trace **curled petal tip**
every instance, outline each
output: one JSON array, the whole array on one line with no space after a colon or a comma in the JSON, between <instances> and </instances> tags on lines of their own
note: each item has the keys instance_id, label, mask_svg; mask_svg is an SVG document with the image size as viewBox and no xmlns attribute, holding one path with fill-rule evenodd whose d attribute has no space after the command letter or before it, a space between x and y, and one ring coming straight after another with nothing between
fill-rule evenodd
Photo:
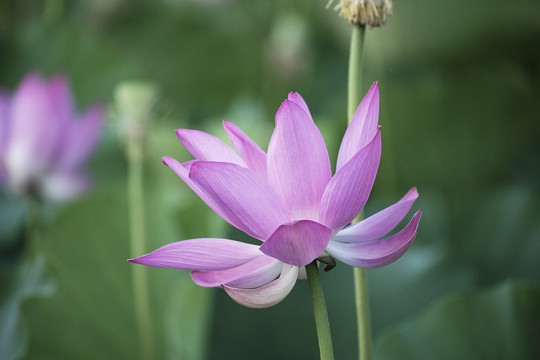
<instances>
[{"instance_id":1,"label":"curled petal tip","mask_svg":"<svg viewBox=\"0 0 540 360\"><path fill-rule=\"evenodd\" d=\"M170 166L170 162L175 160L167 156L163 156L161 159L163 164L167 166Z\"/></svg>"},{"instance_id":2,"label":"curled petal tip","mask_svg":"<svg viewBox=\"0 0 540 360\"><path fill-rule=\"evenodd\" d=\"M294 102L289 99L285 99L281 104L279 108L278 107L278 112L285 106L287 106Z\"/></svg>"},{"instance_id":3,"label":"curled petal tip","mask_svg":"<svg viewBox=\"0 0 540 360\"><path fill-rule=\"evenodd\" d=\"M407 226L399 232L392 236L382 240L353 243L343 243L339 241L330 241L327 251L334 257L351 266L367 269L377 268L388 265L401 257L409 248L415 239L422 212L421 208L415 214Z\"/></svg>"},{"instance_id":4,"label":"curled petal tip","mask_svg":"<svg viewBox=\"0 0 540 360\"><path fill-rule=\"evenodd\" d=\"M416 187L412 187L403 197L400 201L411 200L415 200L420 196Z\"/></svg>"},{"instance_id":5,"label":"curled petal tip","mask_svg":"<svg viewBox=\"0 0 540 360\"><path fill-rule=\"evenodd\" d=\"M287 101L288 100L294 103L298 106L303 109L305 113L309 115L311 118L311 114L307 105L305 101L301 95L297 92L289 92Z\"/></svg>"},{"instance_id":6,"label":"curled petal tip","mask_svg":"<svg viewBox=\"0 0 540 360\"><path fill-rule=\"evenodd\" d=\"M175 133L178 138L181 142L185 139L185 137L189 135L189 133L193 131L194 130L182 128L179 128L175 130Z\"/></svg>"},{"instance_id":7,"label":"curled petal tip","mask_svg":"<svg viewBox=\"0 0 540 360\"><path fill-rule=\"evenodd\" d=\"M374 92L378 93L379 89L378 88L378 80L374 82L371 86L366 95Z\"/></svg>"},{"instance_id":8,"label":"curled petal tip","mask_svg":"<svg viewBox=\"0 0 540 360\"><path fill-rule=\"evenodd\" d=\"M289 294L293 287L298 276L299 267L284 265L282 272L279 278L261 287L252 289L246 289L232 288L225 285L224 289L233 300L244 306L257 309L270 307L280 302Z\"/></svg>"}]
</instances>

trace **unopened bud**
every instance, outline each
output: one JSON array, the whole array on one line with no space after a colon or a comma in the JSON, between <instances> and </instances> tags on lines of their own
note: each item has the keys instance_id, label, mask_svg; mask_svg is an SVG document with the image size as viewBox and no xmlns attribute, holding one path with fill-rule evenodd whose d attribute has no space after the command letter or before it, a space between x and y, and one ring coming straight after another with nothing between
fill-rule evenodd
<instances>
[{"instance_id":1,"label":"unopened bud","mask_svg":"<svg viewBox=\"0 0 540 360\"><path fill-rule=\"evenodd\" d=\"M392 4L390 0L340 0L339 7L343 16L352 24L362 26L368 25L372 27L377 27L382 25L386 22L388 17L392 14Z\"/></svg>"},{"instance_id":2,"label":"unopened bud","mask_svg":"<svg viewBox=\"0 0 540 360\"><path fill-rule=\"evenodd\" d=\"M156 86L150 83L136 82L128 82L118 85L115 91L115 98L117 114L119 120L120 132L122 137L126 137L132 141L141 141L145 138L147 125L152 116L152 111L154 110L157 103L159 92Z\"/></svg>"}]
</instances>

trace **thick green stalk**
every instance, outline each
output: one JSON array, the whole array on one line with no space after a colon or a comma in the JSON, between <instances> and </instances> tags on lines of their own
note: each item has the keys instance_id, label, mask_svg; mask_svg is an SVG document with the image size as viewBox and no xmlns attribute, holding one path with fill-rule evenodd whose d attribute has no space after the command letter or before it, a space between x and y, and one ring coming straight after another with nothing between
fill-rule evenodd
<instances>
[{"instance_id":1,"label":"thick green stalk","mask_svg":"<svg viewBox=\"0 0 540 360\"><path fill-rule=\"evenodd\" d=\"M140 142L133 140L128 140L128 149L127 153L128 161L128 194L130 221L130 238L131 256L132 258L140 256L145 253L145 235L143 201L143 150ZM153 352L153 336L152 321L150 313L150 303L148 293L146 266L131 266L134 296L134 300L135 312L142 354L142 358L149 360L154 359Z\"/></svg>"},{"instance_id":2,"label":"thick green stalk","mask_svg":"<svg viewBox=\"0 0 540 360\"><path fill-rule=\"evenodd\" d=\"M365 269L355 268L353 270L354 274L355 292L355 303L357 318L358 344L359 356L359 360L371 360L372 356L371 320L370 317L367 280L367 272Z\"/></svg>"},{"instance_id":3,"label":"thick green stalk","mask_svg":"<svg viewBox=\"0 0 540 360\"><path fill-rule=\"evenodd\" d=\"M322 286L319 275L319 270L317 266L316 260L305 266L306 269L313 308L319 344L320 354L321 360L334 360L332 340L329 321Z\"/></svg>"},{"instance_id":4,"label":"thick green stalk","mask_svg":"<svg viewBox=\"0 0 540 360\"><path fill-rule=\"evenodd\" d=\"M353 26L351 38L349 63L348 76L348 121L350 122L361 100L362 91L361 87L363 60L363 50L365 39L365 27Z\"/></svg>"},{"instance_id":5,"label":"thick green stalk","mask_svg":"<svg viewBox=\"0 0 540 360\"><path fill-rule=\"evenodd\" d=\"M371 360L372 356L372 347L371 324L369 305L367 279L367 273L365 269L354 268L355 304L357 319L358 342L359 360ZM351 39L349 65L348 88L348 121L350 122L361 100L362 89L361 88L363 57L363 48L365 40L365 27L353 26ZM354 220L357 221L362 218L362 213Z\"/></svg>"}]
</instances>

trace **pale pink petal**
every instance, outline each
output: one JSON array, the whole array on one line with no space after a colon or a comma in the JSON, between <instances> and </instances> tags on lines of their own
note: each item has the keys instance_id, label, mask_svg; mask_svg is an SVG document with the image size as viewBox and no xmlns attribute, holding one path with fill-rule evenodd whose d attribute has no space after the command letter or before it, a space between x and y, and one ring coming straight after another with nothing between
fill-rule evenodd
<instances>
[{"instance_id":1,"label":"pale pink petal","mask_svg":"<svg viewBox=\"0 0 540 360\"><path fill-rule=\"evenodd\" d=\"M290 100L285 100L276 114L276 127L270 141L268 152L268 181L276 191L287 208L292 219L297 220L308 219L318 221L318 210L322 195L327 184L331 177L331 171L328 153L322 135L309 116L303 109Z\"/></svg>"},{"instance_id":2,"label":"pale pink petal","mask_svg":"<svg viewBox=\"0 0 540 360\"><path fill-rule=\"evenodd\" d=\"M235 124L229 122L223 121L224 130L226 131L231 142L235 148L242 157L248 168L254 171L266 179L267 177L267 166L266 153Z\"/></svg>"},{"instance_id":3,"label":"pale pink petal","mask_svg":"<svg viewBox=\"0 0 540 360\"><path fill-rule=\"evenodd\" d=\"M276 278L280 273L283 265L280 261L268 256L260 256L247 263L237 267L225 270L215 271L192 271L191 275L194 282L200 286L211 287L226 285L230 287L245 288L254 288L265 285Z\"/></svg>"},{"instance_id":4,"label":"pale pink petal","mask_svg":"<svg viewBox=\"0 0 540 360\"><path fill-rule=\"evenodd\" d=\"M6 134L7 126L9 120L8 117L10 100L10 96L6 93L4 91L0 90L0 127L1 131L0 132L1 135L0 140Z\"/></svg>"},{"instance_id":5,"label":"pale pink petal","mask_svg":"<svg viewBox=\"0 0 540 360\"><path fill-rule=\"evenodd\" d=\"M374 183L379 164L381 153L381 138L379 130L371 142L356 154L346 165L339 169L329 183L324 193L321 204L320 222L334 230L340 229L351 221L357 216L364 206L369 196Z\"/></svg>"},{"instance_id":6,"label":"pale pink petal","mask_svg":"<svg viewBox=\"0 0 540 360\"><path fill-rule=\"evenodd\" d=\"M301 267L300 266L299 271L297 278L299 280L306 280L308 279L307 275L307 271L306 271L305 267ZM317 266L319 266L319 263L317 263Z\"/></svg>"},{"instance_id":7,"label":"pale pink petal","mask_svg":"<svg viewBox=\"0 0 540 360\"><path fill-rule=\"evenodd\" d=\"M241 305L252 308L266 308L275 305L284 299L291 291L296 281L298 272L298 267L283 264L283 269L279 278L262 287L251 289L231 288L233 287L224 286L225 290L231 298Z\"/></svg>"},{"instance_id":8,"label":"pale pink petal","mask_svg":"<svg viewBox=\"0 0 540 360\"><path fill-rule=\"evenodd\" d=\"M227 162L246 167L245 163L236 151L213 135L198 130L182 129L176 129L176 135L189 152L194 156L196 160L205 161Z\"/></svg>"},{"instance_id":9,"label":"pale pink petal","mask_svg":"<svg viewBox=\"0 0 540 360\"><path fill-rule=\"evenodd\" d=\"M4 162L12 183L15 187L24 186L30 179L47 170L50 165L54 160L62 140L62 124L48 95L48 86L38 74L32 73L24 78L13 97L10 108L10 128L9 143L6 149Z\"/></svg>"},{"instance_id":10,"label":"pale pink petal","mask_svg":"<svg viewBox=\"0 0 540 360\"><path fill-rule=\"evenodd\" d=\"M164 246L150 253L134 259L127 260L134 263L150 266L181 269L202 270L225 270L243 265L258 257L263 256L256 245L225 239L205 238L199 238L175 242Z\"/></svg>"},{"instance_id":11,"label":"pale pink petal","mask_svg":"<svg viewBox=\"0 0 540 360\"><path fill-rule=\"evenodd\" d=\"M87 176L81 173L75 172L52 172L40 178L41 193L46 199L57 202L64 201L77 195L88 189L91 183Z\"/></svg>"},{"instance_id":12,"label":"pale pink petal","mask_svg":"<svg viewBox=\"0 0 540 360\"><path fill-rule=\"evenodd\" d=\"M288 100L292 101L293 102L304 110L309 116L312 120L313 121L310 111L305 101L301 95L299 93L295 92L290 92L288 95Z\"/></svg>"},{"instance_id":13,"label":"pale pink petal","mask_svg":"<svg viewBox=\"0 0 540 360\"><path fill-rule=\"evenodd\" d=\"M413 217L409 224L400 232L388 238L377 241L369 241L354 243L343 243L332 239L327 247L326 251L337 259L351 266L367 269L370 269L385 266L395 261L405 253L412 243L414 241L422 211L420 209Z\"/></svg>"},{"instance_id":14,"label":"pale pink petal","mask_svg":"<svg viewBox=\"0 0 540 360\"><path fill-rule=\"evenodd\" d=\"M9 120L8 116L9 110L9 96L0 90L0 178L2 177L3 167L1 158L3 157L4 151L8 137L9 125Z\"/></svg>"},{"instance_id":15,"label":"pale pink petal","mask_svg":"<svg viewBox=\"0 0 540 360\"><path fill-rule=\"evenodd\" d=\"M308 220L300 220L290 224L282 225L261 245L260 250L264 253L290 265L301 266L307 265L320 255L325 249L332 234L332 230L316 222Z\"/></svg>"},{"instance_id":16,"label":"pale pink petal","mask_svg":"<svg viewBox=\"0 0 540 360\"><path fill-rule=\"evenodd\" d=\"M379 239L387 234L391 231L401 222L408 212L414 202L418 197L418 193L416 188L412 188L400 201L377 213L340 231L333 239L342 242L359 242Z\"/></svg>"},{"instance_id":17,"label":"pale pink petal","mask_svg":"<svg viewBox=\"0 0 540 360\"><path fill-rule=\"evenodd\" d=\"M370 142L375 135L378 128L379 106L379 94L377 82L375 82L365 96L357 109L349 126L343 138L338 155L336 170L337 171L342 167L361 149Z\"/></svg>"},{"instance_id":18,"label":"pale pink petal","mask_svg":"<svg viewBox=\"0 0 540 360\"><path fill-rule=\"evenodd\" d=\"M48 83L48 92L50 100L59 119L61 121L65 124L71 120L72 116L75 112L73 99L68 81L66 77L61 75L57 75L50 79Z\"/></svg>"},{"instance_id":19,"label":"pale pink petal","mask_svg":"<svg viewBox=\"0 0 540 360\"><path fill-rule=\"evenodd\" d=\"M197 195L213 210L221 217L228 222L232 224L232 220L228 218L227 214L223 211L219 205L215 203L213 199L205 194L203 190L189 178L189 173L191 166L195 161L191 161L184 163L180 163L176 160L170 157L164 156L162 158L162 162L176 173Z\"/></svg>"},{"instance_id":20,"label":"pale pink petal","mask_svg":"<svg viewBox=\"0 0 540 360\"><path fill-rule=\"evenodd\" d=\"M100 105L96 105L86 111L79 120L73 120L66 124L65 139L58 159L57 168L62 169L72 169L78 167L89 155L94 148L99 138L101 127L105 114L105 108Z\"/></svg>"},{"instance_id":21,"label":"pale pink petal","mask_svg":"<svg viewBox=\"0 0 540 360\"><path fill-rule=\"evenodd\" d=\"M275 230L279 225L289 222L287 214L275 192L264 180L261 176L249 169L230 163L196 161L191 166L189 177L213 202L220 209L219 215L224 214L224 218L234 226L251 236L261 240L266 240Z\"/></svg>"}]
</instances>

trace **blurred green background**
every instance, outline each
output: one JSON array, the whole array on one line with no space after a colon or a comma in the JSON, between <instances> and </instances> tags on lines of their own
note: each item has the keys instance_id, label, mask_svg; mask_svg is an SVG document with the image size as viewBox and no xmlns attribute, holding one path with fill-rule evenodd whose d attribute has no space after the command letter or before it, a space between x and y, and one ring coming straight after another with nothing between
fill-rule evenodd
<instances>
[{"instance_id":1,"label":"blurred green background","mask_svg":"<svg viewBox=\"0 0 540 360\"><path fill-rule=\"evenodd\" d=\"M350 27L321 0L270 1L266 0L224 1L151 0L35 1L1 0L0 5L0 87L12 91L27 72L38 69L48 76L60 72L70 76L80 110L97 100L111 105L101 144L89 165L95 181L94 190L71 203L47 209L47 228L42 245L45 261L24 266L24 201L4 192L0 199L0 359L134 359L140 357L133 308L129 258L125 159L112 104L115 86L124 81L144 79L160 86L162 98L149 131L145 157L145 199L148 251L171 242L194 237L220 236L246 241L245 237L210 211L159 159L165 154L186 162L190 157L174 136L174 128L188 127L207 131L225 139L220 120L233 121L265 148L272 132L274 114L289 91L301 92L325 138L333 161L346 124L346 83ZM364 69L364 89L378 79L381 93L380 123L383 127L383 154L377 180L364 214L369 215L396 201L414 185L421 195L414 207L425 210L414 246L398 261L385 268L368 271L376 359L540 359L540 3L535 0L461 0L447 1L411 0L394 2L394 14L383 28L367 30ZM221 290L199 288L192 284L187 271L149 268L156 351L155 359L317 359L318 348L307 283L300 280L284 302L263 311L238 306ZM355 326L351 269L342 264L322 275L337 359L356 359Z\"/></svg>"}]
</instances>

